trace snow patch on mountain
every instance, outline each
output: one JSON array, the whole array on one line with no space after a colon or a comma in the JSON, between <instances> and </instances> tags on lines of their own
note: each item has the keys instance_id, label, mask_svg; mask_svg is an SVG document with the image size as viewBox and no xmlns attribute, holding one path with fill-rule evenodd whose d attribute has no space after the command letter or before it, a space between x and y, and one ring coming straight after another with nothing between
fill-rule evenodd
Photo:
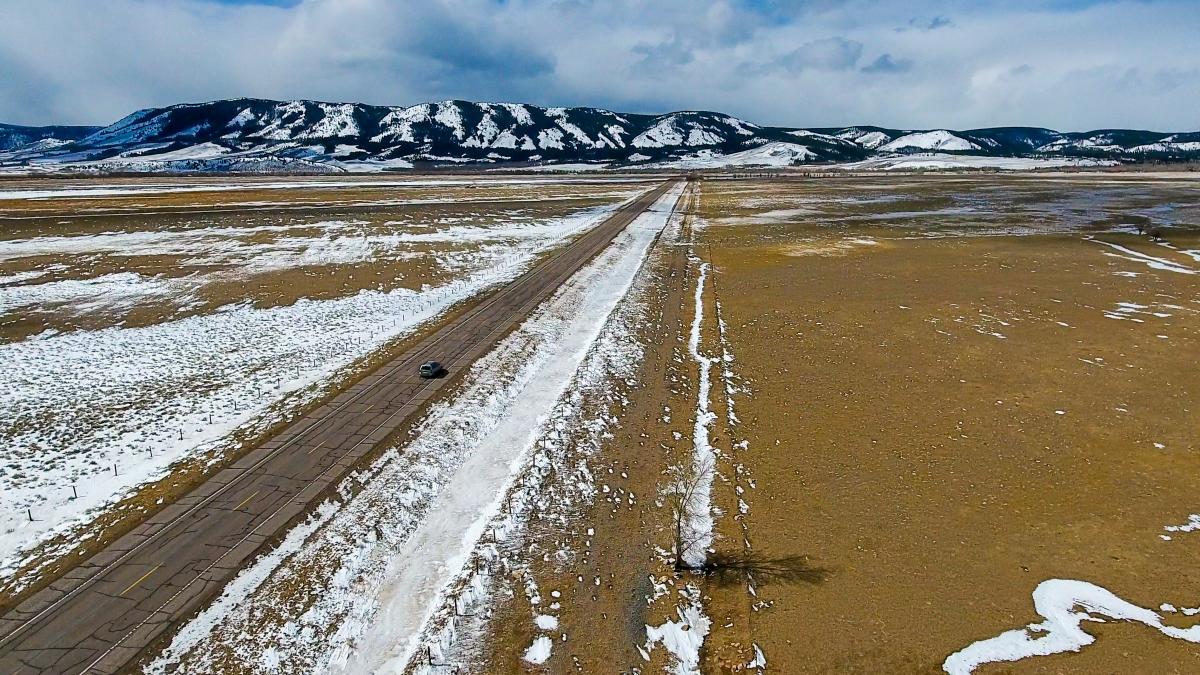
<instances>
[{"instance_id":1,"label":"snow patch on mountain","mask_svg":"<svg viewBox=\"0 0 1200 675\"><path fill-rule=\"evenodd\" d=\"M446 101L437 104L437 111L433 118L444 126L450 128L455 137L460 140L464 139L466 135L464 127L464 121L461 112L453 101Z\"/></svg>"},{"instance_id":2,"label":"snow patch on mountain","mask_svg":"<svg viewBox=\"0 0 1200 675\"><path fill-rule=\"evenodd\" d=\"M880 131L873 131L854 128L849 128L837 134L835 137L852 142L866 149L876 149L892 140L890 136Z\"/></svg>"},{"instance_id":3,"label":"snow patch on mountain","mask_svg":"<svg viewBox=\"0 0 1200 675\"><path fill-rule=\"evenodd\" d=\"M501 103L500 106L504 107L519 125L528 126L534 125L534 121L529 111L523 104Z\"/></svg>"},{"instance_id":4,"label":"snow patch on mountain","mask_svg":"<svg viewBox=\"0 0 1200 675\"><path fill-rule=\"evenodd\" d=\"M708 151L703 151L694 155L676 160L652 165L661 168L698 169L706 169L730 167L784 167L810 160L817 156L809 148L803 145L783 142L772 142L752 149L724 155Z\"/></svg>"},{"instance_id":5,"label":"snow patch on mountain","mask_svg":"<svg viewBox=\"0 0 1200 675\"><path fill-rule=\"evenodd\" d=\"M674 118L669 118L661 121L646 131L634 138L631 145L638 148L660 148L666 146L677 146L683 143L684 137Z\"/></svg>"},{"instance_id":6,"label":"snow patch on mountain","mask_svg":"<svg viewBox=\"0 0 1200 675\"><path fill-rule=\"evenodd\" d=\"M360 129L353 117L354 108L351 104L331 105L322 104L321 108L325 113L324 117L303 134L303 138L320 138L353 137L359 135Z\"/></svg>"},{"instance_id":7,"label":"snow patch on mountain","mask_svg":"<svg viewBox=\"0 0 1200 675\"><path fill-rule=\"evenodd\" d=\"M566 109L562 108L551 108L546 111L547 115L552 118L560 129L570 135L579 143L586 146L596 147L597 144L579 127L569 121Z\"/></svg>"},{"instance_id":8,"label":"snow patch on mountain","mask_svg":"<svg viewBox=\"0 0 1200 675\"><path fill-rule=\"evenodd\" d=\"M845 139L830 135L803 129L800 129L787 132L789 135L804 138L813 138L823 140L832 143L844 142Z\"/></svg>"},{"instance_id":9,"label":"snow patch on mountain","mask_svg":"<svg viewBox=\"0 0 1200 675\"><path fill-rule=\"evenodd\" d=\"M952 151L963 151L982 150L980 146L946 130L935 130L931 131L912 133L900 137L879 147L879 151L890 152L897 152L907 150Z\"/></svg>"}]
</instances>

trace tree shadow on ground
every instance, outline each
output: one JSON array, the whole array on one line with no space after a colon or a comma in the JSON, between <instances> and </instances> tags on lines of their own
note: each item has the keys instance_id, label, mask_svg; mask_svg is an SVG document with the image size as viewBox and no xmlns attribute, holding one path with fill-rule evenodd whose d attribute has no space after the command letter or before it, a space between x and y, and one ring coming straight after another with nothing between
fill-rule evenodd
<instances>
[{"instance_id":1,"label":"tree shadow on ground","mask_svg":"<svg viewBox=\"0 0 1200 675\"><path fill-rule=\"evenodd\" d=\"M747 574L751 575L757 583L793 585L800 584L821 584L833 573L830 568L813 565L807 555L799 555L770 558L749 553L728 554L724 552L710 555L702 571L719 585L739 584L745 582Z\"/></svg>"}]
</instances>

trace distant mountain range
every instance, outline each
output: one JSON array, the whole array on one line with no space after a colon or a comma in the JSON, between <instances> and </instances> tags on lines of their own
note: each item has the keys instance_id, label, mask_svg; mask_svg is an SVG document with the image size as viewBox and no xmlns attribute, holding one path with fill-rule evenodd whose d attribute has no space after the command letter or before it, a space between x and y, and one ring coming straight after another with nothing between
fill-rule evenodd
<instances>
[{"instance_id":1,"label":"distant mountain range","mask_svg":"<svg viewBox=\"0 0 1200 675\"><path fill-rule=\"evenodd\" d=\"M314 172L379 171L434 164L537 165L599 165L618 167L703 168L861 162L935 153L941 156L1059 159L1064 163L1104 160L1122 162L1200 160L1200 132L1174 133L1114 129L1069 133L1025 126L966 130L901 130L867 126L805 129L761 126L717 112L689 111L655 115L617 113L595 108L546 108L522 104L449 101L401 107L253 99L234 99L140 110L106 127L25 127L0 125L0 171L165 172Z\"/></svg>"},{"instance_id":2,"label":"distant mountain range","mask_svg":"<svg viewBox=\"0 0 1200 675\"><path fill-rule=\"evenodd\" d=\"M7 151L34 143L41 140L48 139L63 141L76 141L98 131L101 127L83 126L55 126L33 127L10 125L0 123L0 151Z\"/></svg>"}]
</instances>

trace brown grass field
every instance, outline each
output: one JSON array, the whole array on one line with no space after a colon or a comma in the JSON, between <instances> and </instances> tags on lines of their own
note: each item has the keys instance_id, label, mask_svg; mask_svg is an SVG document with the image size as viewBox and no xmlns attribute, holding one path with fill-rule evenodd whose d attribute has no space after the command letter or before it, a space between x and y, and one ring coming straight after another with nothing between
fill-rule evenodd
<instances>
[{"instance_id":1,"label":"brown grass field","mask_svg":"<svg viewBox=\"0 0 1200 675\"><path fill-rule=\"evenodd\" d=\"M529 561L540 587L563 590L559 630L570 636L545 665L546 672L652 672L668 666L661 647L646 662L638 652L649 626L675 617L676 593L653 598L652 579L700 588L712 627L703 645L701 670L713 673L745 671L758 644L773 672L940 672L944 658L972 643L1040 621L1030 597L1038 583L1053 578L1088 580L1141 607L1194 606L1200 594L1196 534L1164 532L1194 513L1200 425L1200 259L1200 208L1192 180L1101 176L932 177L703 181L690 213L693 247L661 247L654 273L667 291L648 311L664 323L646 328L646 369L602 462L622 470L612 486L640 495L637 507L615 510L606 498L578 516L596 534L570 546L589 552L574 564ZM719 514L709 573L674 573L662 551L672 546L668 508L646 497L662 490L666 468L689 452L696 373L685 346L698 261L682 259L688 251L712 266L705 295L704 350L717 354L716 303L727 326L736 424L726 424L724 384L714 368L712 442L719 454L712 500ZM977 672L1194 672L1200 668L1200 648L1138 624L1084 623L1097 642L1079 652L981 666ZM535 633L524 597L500 594L499 613L476 668L489 672L523 672L521 654ZM530 548L547 551L563 534L553 531ZM1189 626L1195 620L1163 612L1167 624ZM1161 243L1136 231L1159 227Z\"/></svg>"}]
</instances>

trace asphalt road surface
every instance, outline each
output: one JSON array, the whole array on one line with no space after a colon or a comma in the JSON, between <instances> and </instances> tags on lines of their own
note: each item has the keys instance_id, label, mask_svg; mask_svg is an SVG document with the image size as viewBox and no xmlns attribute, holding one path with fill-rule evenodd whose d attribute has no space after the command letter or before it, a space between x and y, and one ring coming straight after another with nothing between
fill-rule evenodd
<instances>
[{"instance_id":1,"label":"asphalt road surface","mask_svg":"<svg viewBox=\"0 0 1200 675\"><path fill-rule=\"evenodd\" d=\"M483 355L638 216L659 199L675 181L668 181L622 208L560 252L494 294L289 427L5 615L0 621L0 674L119 673L168 630L208 602L265 543L273 539L368 452L400 426L448 382L448 378L420 379L417 367L426 360L439 360L451 374L459 373Z\"/></svg>"}]
</instances>

